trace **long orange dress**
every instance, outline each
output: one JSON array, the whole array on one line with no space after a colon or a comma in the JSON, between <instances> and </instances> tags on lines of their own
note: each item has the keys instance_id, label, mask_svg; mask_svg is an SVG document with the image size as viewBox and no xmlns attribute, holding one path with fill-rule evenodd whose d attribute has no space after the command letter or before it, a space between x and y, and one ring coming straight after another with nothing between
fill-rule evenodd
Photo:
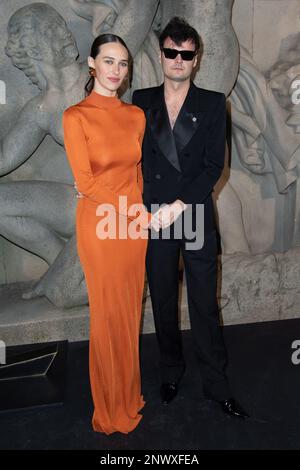
<instances>
[{"instance_id":1,"label":"long orange dress","mask_svg":"<svg viewBox=\"0 0 300 470\"><path fill-rule=\"evenodd\" d=\"M119 206L118 196L128 196L127 206L136 203L142 203L141 187L142 183L140 167L141 157L141 144L145 127L145 118L142 110L137 107L123 102L116 97L107 97L93 91L90 95L78 104L67 109L63 114L64 141L67 155L78 189L85 196L78 199L76 214L76 228L78 252L85 276L89 298L90 320L89 370L94 409L92 424L94 430L108 434L115 432L129 433L137 426L142 417L139 412L145 404L141 392L139 353L139 336L147 241L146 236L134 239L118 236L120 223L128 225L136 220L134 216L128 217L126 210ZM96 233L97 225L105 216L96 214L97 206L104 203L112 204L117 210L117 237L99 239Z\"/></svg>"}]
</instances>

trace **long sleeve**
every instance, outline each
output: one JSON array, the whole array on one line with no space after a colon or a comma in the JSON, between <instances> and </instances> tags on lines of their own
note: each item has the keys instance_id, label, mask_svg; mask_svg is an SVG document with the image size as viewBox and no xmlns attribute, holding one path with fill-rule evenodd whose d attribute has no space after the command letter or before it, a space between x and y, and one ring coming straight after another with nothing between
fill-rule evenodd
<instances>
[{"instance_id":1,"label":"long sleeve","mask_svg":"<svg viewBox=\"0 0 300 470\"><path fill-rule=\"evenodd\" d=\"M200 175L191 180L190 179L180 193L178 198L187 204L197 203L199 204L203 203L210 193L220 177L224 167L225 155L226 118L226 99L224 94L222 94L219 103L216 108L215 113L215 117L211 123L208 132L208 136L205 159L205 169Z\"/></svg>"},{"instance_id":2,"label":"long sleeve","mask_svg":"<svg viewBox=\"0 0 300 470\"><path fill-rule=\"evenodd\" d=\"M82 125L80 116L76 109L69 107L63 114L64 141L66 152L78 189L83 195L100 204L105 203L109 203L113 205L118 213L127 216L127 212L123 212L119 207L119 195L114 192L101 182L101 175L94 176L91 169L88 152L86 138ZM137 203L136 197L134 198L129 194L121 194L127 197L127 208ZM137 182L133 181L133 188Z\"/></svg>"}]
</instances>

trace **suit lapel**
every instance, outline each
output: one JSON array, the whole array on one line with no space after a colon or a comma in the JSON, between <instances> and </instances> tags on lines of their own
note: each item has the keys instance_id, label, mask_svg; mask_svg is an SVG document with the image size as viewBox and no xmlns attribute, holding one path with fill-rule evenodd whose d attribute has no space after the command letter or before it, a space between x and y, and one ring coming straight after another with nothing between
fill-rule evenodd
<instances>
[{"instance_id":1,"label":"suit lapel","mask_svg":"<svg viewBox=\"0 0 300 470\"><path fill-rule=\"evenodd\" d=\"M161 150L164 155L174 168L175 168L180 172L181 170L178 156L174 136L170 124L164 98L164 84L157 88L157 94L153 101L151 108L147 112L149 125L152 132L156 141Z\"/></svg>"},{"instance_id":2,"label":"suit lapel","mask_svg":"<svg viewBox=\"0 0 300 470\"><path fill-rule=\"evenodd\" d=\"M198 103L198 98L197 89L192 81L186 98L183 104L179 113L173 129L173 133L177 149L179 155L187 145L199 127L205 115L205 109L200 109L202 105Z\"/></svg>"},{"instance_id":3,"label":"suit lapel","mask_svg":"<svg viewBox=\"0 0 300 470\"><path fill-rule=\"evenodd\" d=\"M202 90L198 88L191 82L188 93L178 115L173 131L170 124L164 97L164 84L158 87L151 106L147 112L147 116L150 128L162 152L169 162L179 171L181 171L179 155L187 145L201 124L206 112L205 104L200 100Z\"/></svg>"}]
</instances>

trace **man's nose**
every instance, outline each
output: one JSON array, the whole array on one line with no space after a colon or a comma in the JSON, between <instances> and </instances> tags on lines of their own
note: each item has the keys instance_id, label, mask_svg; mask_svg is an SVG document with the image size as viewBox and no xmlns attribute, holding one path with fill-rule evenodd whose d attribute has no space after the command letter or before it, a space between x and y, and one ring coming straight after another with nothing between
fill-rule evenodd
<instances>
[{"instance_id":1,"label":"man's nose","mask_svg":"<svg viewBox=\"0 0 300 470\"><path fill-rule=\"evenodd\" d=\"M181 54L178 54L175 59L176 63L182 63L183 60L182 59Z\"/></svg>"}]
</instances>

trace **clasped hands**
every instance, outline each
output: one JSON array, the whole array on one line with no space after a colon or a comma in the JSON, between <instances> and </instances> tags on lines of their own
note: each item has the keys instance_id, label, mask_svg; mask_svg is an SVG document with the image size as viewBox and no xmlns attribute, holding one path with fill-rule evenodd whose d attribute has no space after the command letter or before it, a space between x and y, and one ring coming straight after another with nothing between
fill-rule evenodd
<instances>
[{"instance_id":1,"label":"clasped hands","mask_svg":"<svg viewBox=\"0 0 300 470\"><path fill-rule=\"evenodd\" d=\"M167 204L163 205L160 209L149 217L149 213L145 210L146 211L141 212L138 218L138 224L144 229L152 229L157 232L161 229L165 229L170 226L179 218L182 213L188 206L180 200L176 200L171 204Z\"/></svg>"},{"instance_id":2,"label":"clasped hands","mask_svg":"<svg viewBox=\"0 0 300 470\"><path fill-rule=\"evenodd\" d=\"M146 210L138 216L139 221L139 225L144 229L152 229L157 232L161 229L165 229L172 225L180 216L187 207L187 205L182 201L177 199L171 204L166 204L159 208L158 211L151 215L150 221L149 218L149 214ZM81 198L85 196L78 189L77 185L75 180L74 187L76 191L76 198Z\"/></svg>"},{"instance_id":3,"label":"clasped hands","mask_svg":"<svg viewBox=\"0 0 300 470\"><path fill-rule=\"evenodd\" d=\"M154 230L158 232L161 229L165 229L172 225L181 215L188 206L181 200L176 200L172 203L163 205L157 212L155 212L152 216L149 228Z\"/></svg>"}]
</instances>

